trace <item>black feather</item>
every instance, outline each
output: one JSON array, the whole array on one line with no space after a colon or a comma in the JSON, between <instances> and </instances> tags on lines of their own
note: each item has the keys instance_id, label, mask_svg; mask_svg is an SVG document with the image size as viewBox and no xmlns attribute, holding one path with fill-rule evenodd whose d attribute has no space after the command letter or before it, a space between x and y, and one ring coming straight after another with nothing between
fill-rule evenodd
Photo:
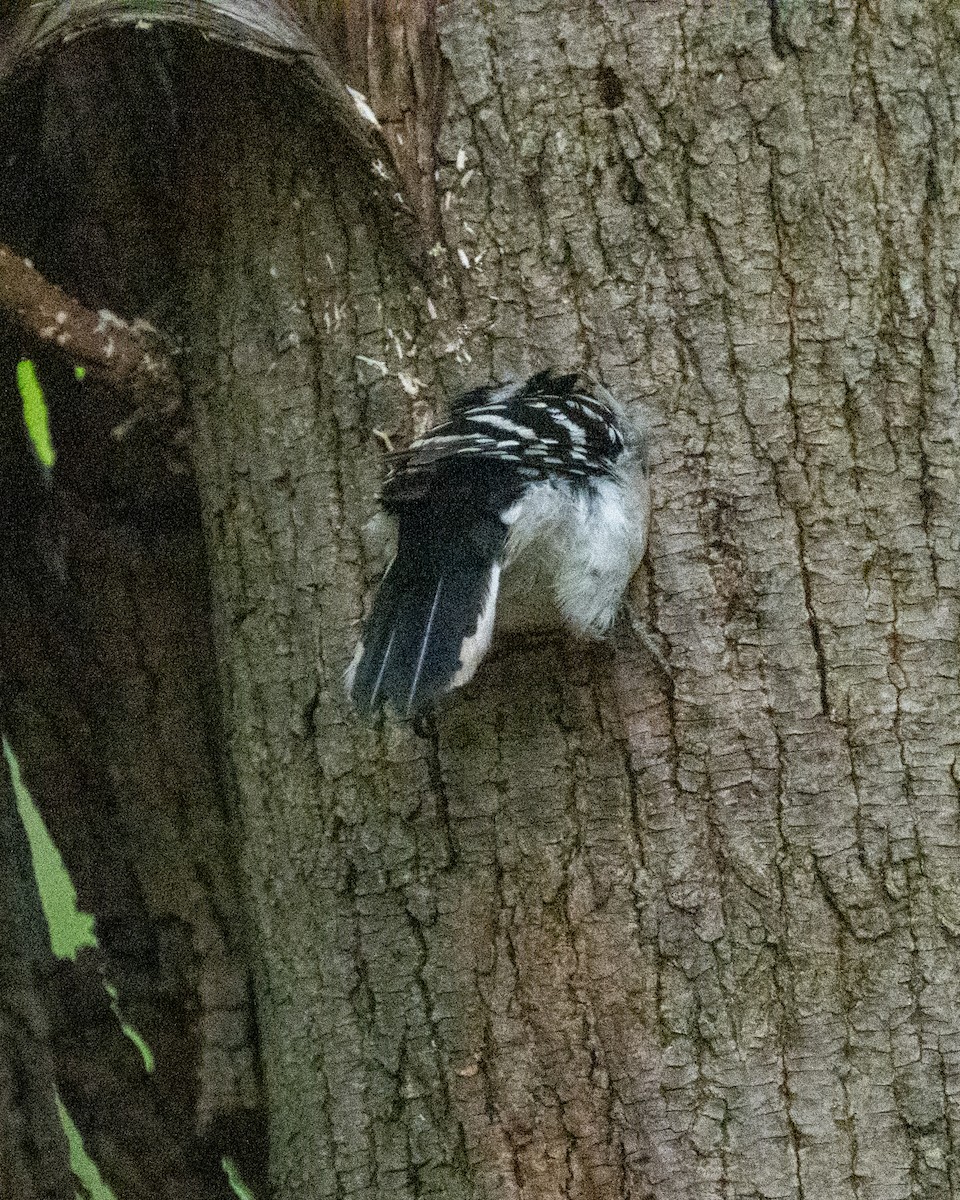
<instances>
[{"instance_id":1,"label":"black feather","mask_svg":"<svg viewBox=\"0 0 960 1200\"><path fill-rule=\"evenodd\" d=\"M400 511L397 556L380 584L364 633L362 652L352 680L351 697L358 711L368 714L389 702L400 715L411 716L423 710L449 688L460 667L463 641L475 635L488 598L496 565L502 560L507 530L496 514L447 513L443 520L425 529L417 513Z\"/></svg>"}]
</instances>

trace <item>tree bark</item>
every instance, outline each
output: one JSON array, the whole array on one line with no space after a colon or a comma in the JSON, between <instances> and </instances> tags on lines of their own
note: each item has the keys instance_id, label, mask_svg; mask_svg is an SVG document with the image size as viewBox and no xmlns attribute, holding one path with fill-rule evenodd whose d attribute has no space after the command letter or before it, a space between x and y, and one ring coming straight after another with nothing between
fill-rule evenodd
<instances>
[{"instance_id":1,"label":"tree bark","mask_svg":"<svg viewBox=\"0 0 960 1200\"><path fill-rule=\"evenodd\" d=\"M691 1197L943 1198L960 1195L960 890L958 628L957 175L960 21L947 3L655 3L601 6L563 0L475 5L454 1L437 8L433 67L443 81L434 145L440 246L433 280L416 281L392 231L365 207L366 175L330 128L302 116L276 68L211 48L196 86L185 147L180 322L206 543L225 743L248 906L276 1194L281 1197L573 1200ZM669 647L670 681L629 638L587 647L562 635L501 640L473 684L441 706L422 732L391 719L367 728L350 715L340 681L384 553L370 519L383 467L375 429L406 437L443 412L448 394L487 379L551 365L592 368L623 399L648 405L654 430L653 537L635 599Z\"/></svg>"},{"instance_id":2,"label":"tree bark","mask_svg":"<svg viewBox=\"0 0 960 1200\"><path fill-rule=\"evenodd\" d=\"M224 185L219 203L194 206L196 238L219 266L190 280L199 474L209 541L225 714L244 827L245 865L258 940L260 1007L270 1094L290 1098L272 1112L275 1180L282 1196L548 1197L725 1195L944 1196L957 1193L957 542L954 117L959 85L956 20L943 5L640 5L606 8L555 1L527 6L446 4L437 14L446 88L437 146L444 251L432 297L437 321L372 230L354 223L354 191L330 146L272 135L278 116L242 84L242 122L220 109L200 146ZM653 413L655 512L644 602L671 649L672 689L636 645L505 642L474 684L439 711L426 739L394 721L366 730L347 713L340 681L378 556L365 529L381 469L374 427L410 434L462 385L550 364L591 366L623 397L646 400ZM423 381L409 403L400 374Z\"/></svg>"}]
</instances>

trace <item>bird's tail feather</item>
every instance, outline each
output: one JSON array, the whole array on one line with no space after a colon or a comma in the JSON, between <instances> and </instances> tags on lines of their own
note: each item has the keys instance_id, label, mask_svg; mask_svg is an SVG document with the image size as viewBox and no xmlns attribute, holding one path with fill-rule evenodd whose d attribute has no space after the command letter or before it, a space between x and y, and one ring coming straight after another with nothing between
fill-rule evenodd
<instances>
[{"instance_id":1,"label":"bird's tail feather","mask_svg":"<svg viewBox=\"0 0 960 1200\"><path fill-rule=\"evenodd\" d=\"M434 564L427 555L405 553L402 545L381 583L361 641L347 675L347 684L354 706L366 715L388 702L403 716L414 716L443 693L468 681L490 645L499 581L499 561L470 552Z\"/></svg>"}]
</instances>

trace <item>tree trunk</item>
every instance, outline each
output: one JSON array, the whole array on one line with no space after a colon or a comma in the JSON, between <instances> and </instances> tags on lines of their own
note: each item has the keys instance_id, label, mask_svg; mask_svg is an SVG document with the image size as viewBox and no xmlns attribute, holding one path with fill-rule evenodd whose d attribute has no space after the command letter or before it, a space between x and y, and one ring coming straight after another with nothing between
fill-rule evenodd
<instances>
[{"instance_id":1,"label":"tree trunk","mask_svg":"<svg viewBox=\"0 0 960 1200\"><path fill-rule=\"evenodd\" d=\"M277 1185L282 1196L402 1197L943 1196L958 1193L957 1110L957 504L955 105L960 96L956 19L938 5L585 5L557 0L537 6L446 4L437 14L446 85L436 154L444 252L432 296L438 320L380 238L354 220L359 190L319 138L277 136L278 114L247 76L222 84L241 104L212 113L198 147L221 193L194 198L195 254L215 264L189 279L199 474L208 533L226 722L244 827L244 861L258 941L259 992ZM378 557L366 529L382 467L375 427L409 435L459 386L551 364L586 366L653 412L655 509L645 608L670 647L671 687L638 645L503 641L475 684L443 706L423 737L394 721L368 730L348 715L340 682ZM407 402L401 373L423 383Z\"/></svg>"},{"instance_id":2,"label":"tree trunk","mask_svg":"<svg viewBox=\"0 0 960 1200\"><path fill-rule=\"evenodd\" d=\"M960 1197L960 913L957 368L960 225L956 195L960 20L945 2L580 4L451 3L438 7L432 54L441 78L433 204L423 129L435 97L422 83L423 50L368 30L366 78L407 82L426 199L441 234L432 277L417 279L392 232L366 206L369 178L343 150L340 128L311 120L275 68L210 48L188 98L178 319L193 417L225 741L248 904L276 1195L283 1198L499 1200ZM370 521L384 462L376 429L404 438L444 412L449 394L481 381L552 365L590 368L623 399L647 405L653 428L653 536L634 599L668 647L671 679L628 637L589 647L563 635L502 639L474 682L417 730L392 719L366 727L349 712L341 681L384 550Z\"/></svg>"}]
</instances>

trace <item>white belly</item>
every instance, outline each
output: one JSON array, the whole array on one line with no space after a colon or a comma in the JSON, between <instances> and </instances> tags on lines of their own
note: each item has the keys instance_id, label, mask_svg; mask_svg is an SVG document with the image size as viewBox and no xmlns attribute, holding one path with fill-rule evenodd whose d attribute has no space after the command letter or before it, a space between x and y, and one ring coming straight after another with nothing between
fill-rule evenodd
<instances>
[{"instance_id":1,"label":"white belly","mask_svg":"<svg viewBox=\"0 0 960 1200\"><path fill-rule=\"evenodd\" d=\"M535 485L515 508L509 534L497 624L504 628L542 628L566 623L583 636L602 637L616 618L625 590L644 553L649 514L649 487L641 473L626 487L617 479L603 479L588 492L571 489L567 484L545 483Z\"/></svg>"}]
</instances>

